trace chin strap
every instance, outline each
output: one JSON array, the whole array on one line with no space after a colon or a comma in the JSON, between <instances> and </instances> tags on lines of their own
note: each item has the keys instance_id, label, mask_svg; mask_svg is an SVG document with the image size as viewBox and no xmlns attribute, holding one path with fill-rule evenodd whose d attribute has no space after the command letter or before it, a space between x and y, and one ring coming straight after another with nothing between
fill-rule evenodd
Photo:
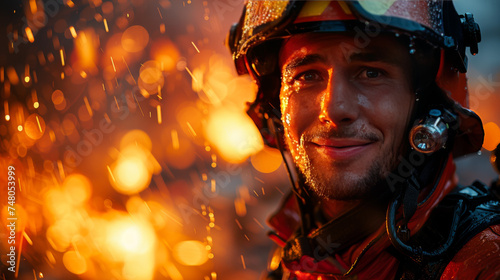
<instances>
[{"instance_id":1,"label":"chin strap","mask_svg":"<svg viewBox=\"0 0 500 280\"><path fill-rule=\"evenodd\" d=\"M301 218L301 235L305 236L313 229L315 224L314 219L314 215L311 198L305 187L299 183L302 181L299 176L299 172L293 167L294 165L290 158L284 153L285 149L282 141L284 132L281 122L277 117L268 117L268 126L275 137L277 146L281 154L287 170L287 173L292 184L292 190L297 200L298 205Z\"/></svg>"},{"instance_id":2,"label":"chin strap","mask_svg":"<svg viewBox=\"0 0 500 280\"><path fill-rule=\"evenodd\" d=\"M460 215L463 212L464 204L462 200L458 200L454 208L454 213L451 224L449 234L445 243L432 250L425 250L420 246L411 244L411 233L408 227L408 222L415 212L418 204L418 197L420 186L414 171L411 176L405 180L404 186L402 187L388 207L386 217L386 228L391 242L395 248L403 254L408 256L416 262L420 262L424 259L430 259L439 257L450 248L455 238L455 234L459 225ZM447 161L444 160L440 168L439 176L435 181L433 188L434 191L443 174ZM397 211L401 206L403 209L403 218L398 222L396 215Z\"/></svg>"}]
</instances>

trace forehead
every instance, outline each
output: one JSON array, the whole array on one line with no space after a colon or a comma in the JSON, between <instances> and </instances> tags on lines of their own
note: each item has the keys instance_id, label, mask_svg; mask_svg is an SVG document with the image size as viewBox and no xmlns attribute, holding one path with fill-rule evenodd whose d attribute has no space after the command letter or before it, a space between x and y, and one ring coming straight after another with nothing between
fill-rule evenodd
<instances>
[{"instance_id":1,"label":"forehead","mask_svg":"<svg viewBox=\"0 0 500 280\"><path fill-rule=\"evenodd\" d=\"M409 48L393 35L383 34L370 38L366 36L362 38L358 35L345 33L307 33L293 36L285 40L280 51L279 56L280 66L284 66L288 62L294 59L313 54L318 54L326 58L333 57L338 59L342 59L346 62L350 62L355 60L378 61L384 61L393 64L404 64L409 62Z\"/></svg>"}]
</instances>

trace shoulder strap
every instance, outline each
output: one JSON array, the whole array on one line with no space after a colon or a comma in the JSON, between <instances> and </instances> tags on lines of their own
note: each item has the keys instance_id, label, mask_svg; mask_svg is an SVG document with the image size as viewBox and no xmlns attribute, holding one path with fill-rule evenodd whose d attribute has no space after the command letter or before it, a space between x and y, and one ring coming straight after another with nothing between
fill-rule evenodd
<instances>
[{"instance_id":1,"label":"shoulder strap","mask_svg":"<svg viewBox=\"0 0 500 280\"><path fill-rule=\"evenodd\" d=\"M459 225L454 234L454 239L451 247L436 259L422 259L417 262L405 256L401 256L401 262L396 279L438 279L448 264L459 250L473 237L492 225L500 224L500 205L499 198L494 195L489 187L480 182L476 181L471 186L460 188L443 199L443 200L433 211L430 217L421 230L411 238L411 243L425 250L428 249L437 248L445 242L450 233L451 223L455 215L460 215ZM455 213L454 207L460 199L464 202L465 208L461 213Z\"/></svg>"}]
</instances>

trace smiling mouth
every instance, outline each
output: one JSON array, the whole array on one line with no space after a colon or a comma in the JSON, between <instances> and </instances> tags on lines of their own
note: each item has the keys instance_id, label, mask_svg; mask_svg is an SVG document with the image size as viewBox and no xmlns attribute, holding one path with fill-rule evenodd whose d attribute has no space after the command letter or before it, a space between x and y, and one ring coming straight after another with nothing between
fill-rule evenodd
<instances>
[{"instance_id":1,"label":"smiling mouth","mask_svg":"<svg viewBox=\"0 0 500 280\"><path fill-rule=\"evenodd\" d=\"M318 151L319 152L335 160L351 160L359 157L371 147L373 146L374 142L372 141L352 139L329 139L327 140L318 140L311 142Z\"/></svg>"}]
</instances>

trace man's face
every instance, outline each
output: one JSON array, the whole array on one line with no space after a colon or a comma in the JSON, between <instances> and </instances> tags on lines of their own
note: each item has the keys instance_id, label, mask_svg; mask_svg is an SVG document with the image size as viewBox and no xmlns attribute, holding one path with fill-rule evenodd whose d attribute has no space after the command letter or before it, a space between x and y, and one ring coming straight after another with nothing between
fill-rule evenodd
<instances>
[{"instance_id":1,"label":"man's face","mask_svg":"<svg viewBox=\"0 0 500 280\"><path fill-rule=\"evenodd\" d=\"M369 45L363 48L356 48L353 43L353 37L339 34L304 34L293 36L285 42L280 53L280 62L282 81L280 97L283 124L285 129L285 140L296 164L304 175L310 188L318 195L325 198L347 200L365 198L373 193L375 184L387 175L396 166L402 147L414 100L411 84L410 56L407 48L402 46L395 38L387 36L374 37Z\"/></svg>"}]
</instances>

